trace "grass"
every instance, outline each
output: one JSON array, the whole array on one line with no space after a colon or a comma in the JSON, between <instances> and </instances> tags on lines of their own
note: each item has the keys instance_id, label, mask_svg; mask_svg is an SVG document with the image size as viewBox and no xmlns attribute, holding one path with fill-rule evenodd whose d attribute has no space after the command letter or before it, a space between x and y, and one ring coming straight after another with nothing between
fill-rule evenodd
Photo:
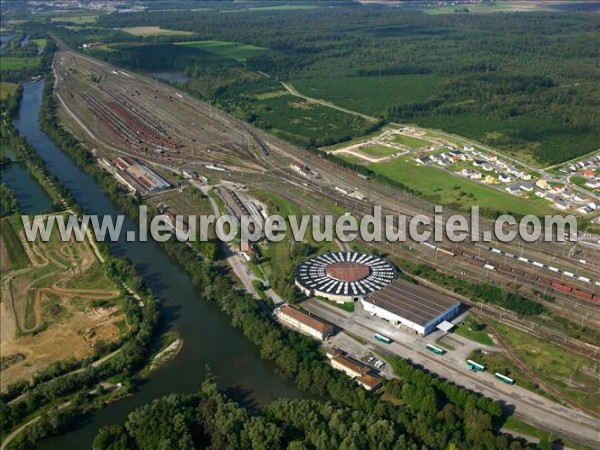
<instances>
[{"instance_id":1,"label":"grass","mask_svg":"<svg viewBox=\"0 0 600 450\"><path fill-rule=\"evenodd\" d=\"M435 168L418 165L409 160L398 158L391 161L370 164L368 167L375 172L402 183L416 191L420 192L431 201L461 209L465 209L473 205L477 205L481 208L488 208L495 211L504 211L522 215L532 214L540 216L546 214L552 214L553 211L542 203L523 198L519 198L490 187L456 176Z\"/></svg>"},{"instance_id":2,"label":"grass","mask_svg":"<svg viewBox=\"0 0 600 450\"><path fill-rule=\"evenodd\" d=\"M351 313L353 313L355 309L355 305L354 302L350 302L340 303L342 304L332 301L329 300L318 296L314 298L316 298L321 301L328 304L336 307L344 311Z\"/></svg>"},{"instance_id":3,"label":"grass","mask_svg":"<svg viewBox=\"0 0 600 450\"><path fill-rule=\"evenodd\" d=\"M94 14L96 15L88 15L66 16L52 17L51 20L53 22L70 22L78 24L84 24L95 23L100 15Z\"/></svg>"},{"instance_id":4,"label":"grass","mask_svg":"<svg viewBox=\"0 0 600 450\"><path fill-rule=\"evenodd\" d=\"M600 412L600 404L597 397L598 378L595 371L596 364L592 359L577 355L553 344L499 323L494 322L490 324L499 332L513 349L521 360L534 370L546 382L558 389L574 401L595 411Z\"/></svg>"},{"instance_id":5,"label":"grass","mask_svg":"<svg viewBox=\"0 0 600 450\"><path fill-rule=\"evenodd\" d=\"M283 96L288 95L288 91L284 90L277 90L275 91L265 92L263 93L255 94L251 97L261 100Z\"/></svg>"},{"instance_id":6,"label":"grass","mask_svg":"<svg viewBox=\"0 0 600 450\"><path fill-rule=\"evenodd\" d=\"M396 143L407 147L414 148L421 148L430 145L430 143L422 139L404 135L394 135L393 140Z\"/></svg>"},{"instance_id":7,"label":"grass","mask_svg":"<svg viewBox=\"0 0 600 450\"><path fill-rule=\"evenodd\" d=\"M486 331L487 326L484 324L478 324L476 320L472 317L468 317L463 324L457 326L454 332L459 335L478 343L489 346L493 346L494 342L493 341ZM482 329L474 330L473 331L474 325L479 325Z\"/></svg>"},{"instance_id":8,"label":"grass","mask_svg":"<svg viewBox=\"0 0 600 450\"><path fill-rule=\"evenodd\" d=\"M47 40L43 38L39 38L41 39L34 39L33 41L38 47L40 49L43 51L46 48L47 44Z\"/></svg>"},{"instance_id":9,"label":"grass","mask_svg":"<svg viewBox=\"0 0 600 450\"><path fill-rule=\"evenodd\" d=\"M175 45L180 45L188 47L197 48L225 57L231 58L239 62L243 62L252 57L262 55L269 52L270 50L266 48L234 42L211 40L206 41L196 41L176 43Z\"/></svg>"},{"instance_id":10,"label":"grass","mask_svg":"<svg viewBox=\"0 0 600 450\"><path fill-rule=\"evenodd\" d=\"M71 279L66 286L67 288L76 289L114 290L118 288L107 275L103 267L99 262L95 262L88 270L78 275L78 277Z\"/></svg>"},{"instance_id":11,"label":"grass","mask_svg":"<svg viewBox=\"0 0 600 450\"><path fill-rule=\"evenodd\" d=\"M187 31L172 30L164 29L158 26L139 26L135 27L126 27L119 29L124 32L125 32L134 36L148 36L183 35L193 35L194 33Z\"/></svg>"},{"instance_id":12,"label":"grass","mask_svg":"<svg viewBox=\"0 0 600 450\"><path fill-rule=\"evenodd\" d=\"M19 226L20 217L16 215L10 217L2 219L0 230L2 241L10 261L10 265L12 269L18 269L26 267L30 264L30 262L18 236L14 228Z\"/></svg>"},{"instance_id":13,"label":"grass","mask_svg":"<svg viewBox=\"0 0 600 450\"><path fill-rule=\"evenodd\" d=\"M365 159L349 154L341 153L336 156L350 163L359 165L363 165L367 162Z\"/></svg>"},{"instance_id":14,"label":"grass","mask_svg":"<svg viewBox=\"0 0 600 450\"><path fill-rule=\"evenodd\" d=\"M364 113L379 116L385 115L389 107L402 104L423 102L436 95L438 86L443 78L436 75L397 75L393 76L340 77L330 78L295 79L291 82L302 94L329 101L337 105Z\"/></svg>"},{"instance_id":15,"label":"grass","mask_svg":"<svg viewBox=\"0 0 600 450\"><path fill-rule=\"evenodd\" d=\"M5 99L16 92L18 87L18 84L9 82L0 82L0 100L4 100Z\"/></svg>"},{"instance_id":16,"label":"grass","mask_svg":"<svg viewBox=\"0 0 600 450\"><path fill-rule=\"evenodd\" d=\"M26 69L33 68L38 66L40 62L40 57L26 58L28 57L13 57L7 56L1 58L0 70L4 71L7 70L16 70L25 68Z\"/></svg>"},{"instance_id":17,"label":"grass","mask_svg":"<svg viewBox=\"0 0 600 450\"><path fill-rule=\"evenodd\" d=\"M524 7L524 2L515 2L505 1L500 3L500 2L476 4L460 4L453 6L428 7L420 9L425 13L431 15L440 15L460 13L481 14L489 13L506 12L531 11L541 12L544 11L553 11L553 8L543 6L534 2L527 2L531 4ZM461 8L468 8L468 12L461 12Z\"/></svg>"},{"instance_id":18,"label":"grass","mask_svg":"<svg viewBox=\"0 0 600 450\"><path fill-rule=\"evenodd\" d=\"M282 5L264 6L252 7L241 9L222 10L221 13L239 13L243 12L264 11L278 11L301 10L305 10L319 8L319 6L315 5L289 5Z\"/></svg>"},{"instance_id":19,"label":"grass","mask_svg":"<svg viewBox=\"0 0 600 450\"><path fill-rule=\"evenodd\" d=\"M368 155L378 157L383 157L392 155L398 152L399 150L395 148L382 145L366 145L361 147L360 146L360 151Z\"/></svg>"}]
</instances>

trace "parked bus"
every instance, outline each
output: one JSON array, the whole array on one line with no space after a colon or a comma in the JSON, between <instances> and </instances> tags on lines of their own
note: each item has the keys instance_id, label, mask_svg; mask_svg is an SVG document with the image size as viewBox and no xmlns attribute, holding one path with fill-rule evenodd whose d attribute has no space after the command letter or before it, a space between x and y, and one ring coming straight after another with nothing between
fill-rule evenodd
<instances>
[{"instance_id":1,"label":"parked bus","mask_svg":"<svg viewBox=\"0 0 600 450\"><path fill-rule=\"evenodd\" d=\"M471 360L467 360L466 363L467 363L467 367L470 371L471 370L482 372L485 371L485 366L482 365L475 362Z\"/></svg>"},{"instance_id":2,"label":"parked bus","mask_svg":"<svg viewBox=\"0 0 600 450\"><path fill-rule=\"evenodd\" d=\"M514 380L508 377L497 372L495 373L495 377L504 383L507 384L511 385L514 384Z\"/></svg>"},{"instance_id":3,"label":"parked bus","mask_svg":"<svg viewBox=\"0 0 600 450\"><path fill-rule=\"evenodd\" d=\"M388 344L389 344L392 342L391 339L388 338L379 334L375 334L375 336L374 336L377 341L382 342Z\"/></svg>"},{"instance_id":4,"label":"parked bus","mask_svg":"<svg viewBox=\"0 0 600 450\"><path fill-rule=\"evenodd\" d=\"M445 352L446 351L438 347L434 346L430 344L427 344L426 348L430 351L438 355L443 355Z\"/></svg>"}]
</instances>

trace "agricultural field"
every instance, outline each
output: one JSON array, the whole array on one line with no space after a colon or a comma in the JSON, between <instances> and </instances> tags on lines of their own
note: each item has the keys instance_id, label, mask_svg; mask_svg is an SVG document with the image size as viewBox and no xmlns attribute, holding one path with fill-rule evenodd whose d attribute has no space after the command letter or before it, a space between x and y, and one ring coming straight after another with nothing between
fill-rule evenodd
<instances>
[{"instance_id":1,"label":"agricultural field","mask_svg":"<svg viewBox=\"0 0 600 450\"><path fill-rule=\"evenodd\" d=\"M10 95L11 95L16 92L18 86L16 83L6 82L0 82L0 100L4 100L5 99Z\"/></svg>"},{"instance_id":2,"label":"agricultural field","mask_svg":"<svg viewBox=\"0 0 600 450\"><path fill-rule=\"evenodd\" d=\"M3 275L0 289L2 294L1 313L1 354L3 363L1 381L1 389L18 380L28 379L36 372L68 356L80 359L92 355L96 347L117 340L127 328L124 315L119 306L120 290L106 274L88 242L61 242L57 230L46 244L40 240L29 244L20 230L20 217L15 216L2 221L2 263Z\"/></svg>"},{"instance_id":3,"label":"agricultural field","mask_svg":"<svg viewBox=\"0 0 600 450\"><path fill-rule=\"evenodd\" d=\"M287 5L280 5L264 6L250 7L242 9L238 9L222 10L222 12L230 13L249 12L275 11L305 10L320 8L316 5L297 5L289 4Z\"/></svg>"},{"instance_id":4,"label":"agricultural field","mask_svg":"<svg viewBox=\"0 0 600 450\"><path fill-rule=\"evenodd\" d=\"M450 174L438 169L422 166L404 158L398 158L391 161L369 164L368 167L375 172L402 183L416 191L420 192L432 202L449 206L451 205L463 209L473 205L498 211L505 211L520 215L532 214L537 215L552 214L550 206L545 206L545 202L532 199L519 198L475 182Z\"/></svg>"},{"instance_id":5,"label":"agricultural field","mask_svg":"<svg viewBox=\"0 0 600 450\"><path fill-rule=\"evenodd\" d=\"M145 36L186 35L192 35L193 33L186 31L180 31L176 30L164 29L158 26L140 26L138 27L129 27L121 28L121 31L125 32L134 36L140 36L145 37Z\"/></svg>"},{"instance_id":6,"label":"agricultural field","mask_svg":"<svg viewBox=\"0 0 600 450\"><path fill-rule=\"evenodd\" d=\"M427 101L435 95L443 78L436 75L400 75L396 76L376 76L302 79L295 79L291 82L300 92L308 96L326 100L349 109L376 116L386 116L390 106L401 104L408 104Z\"/></svg>"},{"instance_id":7,"label":"agricultural field","mask_svg":"<svg viewBox=\"0 0 600 450\"><path fill-rule=\"evenodd\" d=\"M90 15L62 15L51 18L51 21L59 23L62 22L69 22L77 24L88 24L95 23L100 15L97 14Z\"/></svg>"},{"instance_id":8,"label":"agricultural field","mask_svg":"<svg viewBox=\"0 0 600 450\"><path fill-rule=\"evenodd\" d=\"M38 57L29 58L25 57L16 57L4 56L1 58L0 69L3 71L8 70L27 69L34 68L38 66L40 62L40 58Z\"/></svg>"},{"instance_id":9,"label":"agricultural field","mask_svg":"<svg viewBox=\"0 0 600 450\"><path fill-rule=\"evenodd\" d=\"M210 40L212 41L196 41L175 43L175 45L181 45L186 47L197 48L225 57L234 59L239 62L244 62L249 58L267 53L270 49L235 42L219 41Z\"/></svg>"}]
</instances>

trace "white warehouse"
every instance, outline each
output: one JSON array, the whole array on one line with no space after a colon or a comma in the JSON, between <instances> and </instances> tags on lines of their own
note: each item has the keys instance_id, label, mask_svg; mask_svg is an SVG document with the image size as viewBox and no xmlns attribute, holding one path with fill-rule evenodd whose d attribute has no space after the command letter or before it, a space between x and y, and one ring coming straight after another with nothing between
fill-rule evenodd
<instances>
[{"instance_id":1,"label":"white warehouse","mask_svg":"<svg viewBox=\"0 0 600 450\"><path fill-rule=\"evenodd\" d=\"M428 288L410 283L401 279L397 279L389 285L365 298L361 298L361 302L366 312L370 313L386 320L396 325L401 325L411 329L425 336L435 330L437 325L444 321L450 320L457 315L460 307L460 301Z\"/></svg>"}]
</instances>

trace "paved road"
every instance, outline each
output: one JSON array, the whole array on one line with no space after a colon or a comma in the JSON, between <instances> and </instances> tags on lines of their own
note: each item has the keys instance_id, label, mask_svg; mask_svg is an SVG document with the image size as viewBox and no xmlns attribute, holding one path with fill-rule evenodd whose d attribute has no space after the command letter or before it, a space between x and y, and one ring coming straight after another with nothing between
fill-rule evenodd
<instances>
[{"instance_id":1,"label":"paved road","mask_svg":"<svg viewBox=\"0 0 600 450\"><path fill-rule=\"evenodd\" d=\"M442 356L434 356L424 348L426 343L432 340L431 336L424 338L413 333L398 329L387 322L367 314L359 307L351 314L317 299L311 299L303 302L303 307L349 332L369 342L368 349L376 349L380 347L411 361L450 381L491 398L502 401L507 407L515 407L517 416L522 417L528 422L568 438L585 443L593 448L600 447L600 425L597 420L583 413L553 402L541 396L531 392L517 385L509 386L498 382L491 373L473 373L466 369L464 357L466 351L450 351ZM379 344L372 339L375 332L390 337L394 342L389 345ZM460 336L452 335L452 339L462 342Z\"/></svg>"}]
</instances>

